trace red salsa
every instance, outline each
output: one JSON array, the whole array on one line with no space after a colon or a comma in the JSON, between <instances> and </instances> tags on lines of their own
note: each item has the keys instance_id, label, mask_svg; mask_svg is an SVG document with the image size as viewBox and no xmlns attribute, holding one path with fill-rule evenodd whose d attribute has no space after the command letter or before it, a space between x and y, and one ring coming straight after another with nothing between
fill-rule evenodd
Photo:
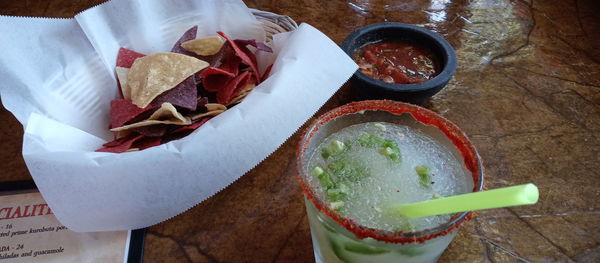
<instances>
[{"instance_id":1,"label":"red salsa","mask_svg":"<svg viewBox=\"0 0 600 263\"><path fill-rule=\"evenodd\" d=\"M372 78L389 83L404 84L418 83L426 81L434 77L439 73L438 64L432 53L421 47L406 42L396 41L383 41L365 45L354 52L353 58L357 63L361 72Z\"/></svg>"}]
</instances>

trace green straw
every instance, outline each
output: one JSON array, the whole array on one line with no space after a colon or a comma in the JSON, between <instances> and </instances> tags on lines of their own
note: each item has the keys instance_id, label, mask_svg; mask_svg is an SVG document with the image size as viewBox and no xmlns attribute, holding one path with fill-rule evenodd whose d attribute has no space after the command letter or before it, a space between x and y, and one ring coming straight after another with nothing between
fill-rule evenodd
<instances>
[{"instance_id":1,"label":"green straw","mask_svg":"<svg viewBox=\"0 0 600 263\"><path fill-rule=\"evenodd\" d=\"M490 190L459 195L443 198L408 204L395 204L390 207L393 214L409 218L413 218L461 212L523 205L534 204L538 201L538 188L532 183L527 184Z\"/></svg>"}]
</instances>

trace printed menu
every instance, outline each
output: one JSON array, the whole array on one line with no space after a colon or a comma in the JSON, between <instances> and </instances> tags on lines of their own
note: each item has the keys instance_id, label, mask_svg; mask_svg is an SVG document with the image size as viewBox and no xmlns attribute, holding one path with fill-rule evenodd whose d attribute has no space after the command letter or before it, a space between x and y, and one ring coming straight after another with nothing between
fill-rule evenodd
<instances>
[{"instance_id":1,"label":"printed menu","mask_svg":"<svg viewBox=\"0 0 600 263\"><path fill-rule=\"evenodd\" d=\"M51 209L46 203L40 193L34 190L13 194L0 193L0 263L21 262L131 262L131 258L127 260L131 231L97 232L88 232L80 233L71 231L61 224L53 214Z\"/></svg>"}]
</instances>

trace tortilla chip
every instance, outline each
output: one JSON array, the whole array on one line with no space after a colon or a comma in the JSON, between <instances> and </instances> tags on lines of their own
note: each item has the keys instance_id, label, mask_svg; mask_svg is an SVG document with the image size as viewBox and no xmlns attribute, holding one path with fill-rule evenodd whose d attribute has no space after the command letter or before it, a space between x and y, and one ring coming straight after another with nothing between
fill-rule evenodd
<instances>
[{"instance_id":1,"label":"tortilla chip","mask_svg":"<svg viewBox=\"0 0 600 263\"><path fill-rule=\"evenodd\" d=\"M130 121L136 117L152 108L150 105L144 108L140 108L133 104L129 100L123 99L116 99L111 101L111 106L110 110L111 120L110 128L114 128L119 127L123 125L127 122Z\"/></svg>"},{"instance_id":2,"label":"tortilla chip","mask_svg":"<svg viewBox=\"0 0 600 263\"><path fill-rule=\"evenodd\" d=\"M227 86L219 90L216 97L217 98L217 102L221 104L228 104L228 103L233 96L235 91L241 83L245 83L247 80L251 75L249 71L246 71L227 83Z\"/></svg>"},{"instance_id":3,"label":"tortilla chip","mask_svg":"<svg viewBox=\"0 0 600 263\"><path fill-rule=\"evenodd\" d=\"M180 121L168 120L146 120L115 128L111 129L111 131L122 131L140 127L162 124L186 125L192 124L190 119L186 117L186 121L184 122Z\"/></svg>"},{"instance_id":4,"label":"tortilla chip","mask_svg":"<svg viewBox=\"0 0 600 263\"><path fill-rule=\"evenodd\" d=\"M230 100L230 103L229 101L228 106L234 105L239 103L250 93L248 92L246 93L242 93L239 95Z\"/></svg>"},{"instance_id":5,"label":"tortilla chip","mask_svg":"<svg viewBox=\"0 0 600 263\"><path fill-rule=\"evenodd\" d=\"M231 46L227 43L223 47L221 63L218 67L220 69L229 72L235 76L239 75L239 68L242 61L235 53L235 52Z\"/></svg>"},{"instance_id":6,"label":"tortilla chip","mask_svg":"<svg viewBox=\"0 0 600 263\"><path fill-rule=\"evenodd\" d=\"M182 115L181 115L173 105L169 103L163 103L160 108L155 111L149 118L149 120L165 120L176 121L178 120L182 122L186 122L188 120Z\"/></svg>"},{"instance_id":7,"label":"tortilla chip","mask_svg":"<svg viewBox=\"0 0 600 263\"><path fill-rule=\"evenodd\" d=\"M221 68L208 67L198 74L201 77L203 86L206 91L213 92L217 92L227 84L227 82L234 78L236 75L233 73L226 70L220 69Z\"/></svg>"},{"instance_id":8,"label":"tortilla chip","mask_svg":"<svg viewBox=\"0 0 600 263\"><path fill-rule=\"evenodd\" d=\"M208 62L210 66L214 67L218 67L221 65L227 45L223 45L219 51L215 54L207 56L204 56L198 55L194 53L194 57L198 58L199 59Z\"/></svg>"},{"instance_id":9,"label":"tortilla chip","mask_svg":"<svg viewBox=\"0 0 600 263\"><path fill-rule=\"evenodd\" d=\"M225 70L221 68L209 67L206 68L206 69L199 73L199 76L203 78L209 75L215 75L213 74L222 75L226 75L232 77L232 78L236 76L234 72L232 72Z\"/></svg>"},{"instance_id":10,"label":"tortilla chip","mask_svg":"<svg viewBox=\"0 0 600 263\"><path fill-rule=\"evenodd\" d=\"M113 141L106 143L103 148L96 150L96 152L106 152L119 153L136 151L159 145L161 144L161 137L148 137L141 135L136 135L125 138L117 139Z\"/></svg>"},{"instance_id":11,"label":"tortilla chip","mask_svg":"<svg viewBox=\"0 0 600 263\"><path fill-rule=\"evenodd\" d=\"M263 74L261 78L263 81L270 76L271 71L273 66L273 64L270 65L266 68L264 73Z\"/></svg>"},{"instance_id":12,"label":"tortilla chip","mask_svg":"<svg viewBox=\"0 0 600 263\"><path fill-rule=\"evenodd\" d=\"M144 126L130 129L129 131L135 132L142 135L149 137L159 137L164 135L170 131L173 127L175 125L162 124L158 124L156 125Z\"/></svg>"},{"instance_id":13,"label":"tortilla chip","mask_svg":"<svg viewBox=\"0 0 600 263\"><path fill-rule=\"evenodd\" d=\"M131 147L135 147L130 149L130 150L135 149L141 150L152 147L157 146L161 144L161 138L159 137L142 137L134 142Z\"/></svg>"},{"instance_id":14,"label":"tortilla chip","mask_svg":"<svg viewBox=\"0 0 600 263\"><path fill-rule=\"evenodd\" d=\"M166 102L170 103L176 106L182 107L187 109L194 110L197 108L197 93L196 80L195 75L192 75L179 84L174 88L163 93L155 98L151 103L152 106L159 106Z\"/></svg>"},{"instance_id":15,"label":"tortilla chip","mask_svg":"<svg viewBox=\"0 0 600 263\"><path fill-rule=\"evenodd\" d=\"M156 53L137 59L134 63L128 73L127 84L130 90L133 103L139 107L144 108L160 94L173 88L192 75L208 66L208 63L192 57L175 53Z\"/></svg>"},{"instance_id":16,"label":"tortilla chip","mask_svg":"<svg viewBox=\"0 0 600 263\"><path fill-rule=\"evenodd\" d=\"M199 111L204 108L205 110L205 106L208 102L209 101L207 97L199 97L197 100L197 106L196 111Z\"/></svg>"},{"instance_id":17,"label":"tortilla chip","mask_svg":"<svg viewBox=\"0 0 600 263\"><path fill-rule=\"evenodd\" d=\"M218 36L207 37L203 38L190 40L182 43L181 47L189 51L201 56L209 56L217 54L221 49L224 43L224 41Z\"/></svg>"},{"instance_id":18,"label":"tortilla chip","mask_svg":"<svg viewBox=\"0 0 600 263\"><path fill-rule=\"evenodd\" d=\"M112 132L115 134L115 138L118 139L119 139L131 136L133 133L134 132L127 130L123 130L125 131Z\"/></svg>"},{"instance_id":19,"label":"tortilla chip","mask_svg":"<svg viewBox=\"0 0 600 263\"><path fill-rule=\"evenodd\" d=\"M192 120L196 120L204 117L211 116L215 116L219 114L224 112L226 110L213 110L208 112L195 115L190 116L190 117Z\"/></svg>"},{"instance_id":20,"label":"tortilla chip","mask_svg":"<svg viewBox=\"0 0 600 263\"><path fill-rule=\"evenodd\" d=\"M227 110L227 107L224 105L216 103L206 103L202 112L194 114L189 116L192 120L193 121L209 116L215 116Z\"/></svg>"},{"instance_id":21,"label":"tortilla chip","mask_svg":"<svg viewBox=\"0 0 600 263\"><path fill-rule=\"evenodd\" d=\"M146 55L124 48L120 48L117 57L117 61L116 66L118 67L127 68L131 68L135 60L139 58L143 57Z\"/></svg>"},{"instance_id":22,"label":"tortilla chip","mask_svg":"<svg viewBox=\"0 0 600 263\"><path fill-rule=\"evenodd\" d=\"M127 86L126 84L127 80L127 74L129 70L128 68L118 67L116 67L115 70L118 82L118 86L121 91L121 94L124 99L129 99L130 101L130 91Z\"/></svg>"},{"instance_id":23,"label":"tortilla chip","mask_svg":"<svg viewBox=\"0 0 600 263\"><path fill-rule=\"evenodd\" d=\"M221 104L215 103L208 103L204 105L206 106L204 107L208 110L206 111L222 110L226 110L227 108L226 106Z\"/></svg>"},{"instance_id":24,"label":"tortilla chip","mask_svg":"<svg viewBox=\"0 0 600 263\"><path fill-rule=\"evenodd\" d=\"M147 120L142 121L111 129L111 131L122 131L131 129L139 127L161 124L189 125L191 122L190 118L184 116L180 114L172 104L168 103L163 103L160 108L155 111Z\"/></svg>"},{"instance_id":25,"label":"tortilla chip","mask_svg":"<svg viewBox=\"0 0 600 263\"><path fill-rule=\"evenodd\" d=\"M194 56L195 54L196 53L188 51L180 45L183 43L192 40L196 38L197 30L198 26L194 26L186 31L174 45L172 49L171 48L171 52L176 53L182 54L190 56Z\"/></svg>"},{"instance_id":26,"label":"tortilla chip","mask_svg":"<svg viewBox=\"0 0 600 263\"><path fill-rule=\"evenodd\" d=\"M252 90L256 87L254 83L249 83L236 95L234 95L234 98L230 100L227 106L240 103Z\"/></svg>"},{"instance_id":27,"label":"tortilla chip","mask_svg":"<svg viewBox=\"0 0 600 263\"><path fill-rule=\"evenodd\" d=\"M188 131L192 131L203 125L205 123L210 119L213 117L211 116L199 120L195 122L190 125L184 126L182 126L178 128L173 132L174 134L179 132Z\"/></svg>"},{"instance_id":28,"label":"tortilla chip","mask_svg":"<svg viewBox=\"0 0 600 263\"><path fill-rule=\"evenodd\" d=\"M244 79L237 84L236 88L233 92L231 96L231 97L235 97L239 95L242 91L246 90L250 90L254 88L255 86L255 81L253 77L253 76L250 75L250 76Z\"/></svg>"},{"instance_id":29,"label":"tortilla chip","mask_svg":"<svg viewBox=\"0 0 600 263\"><path fill-rule=\"evenodd\" d=\"M259 77L260 77L258 69L257 70L258 65L256 55L249 49L245 46L239 46L239 50L241 50L250 60L252 64L251 67L251 69L253 64L255 68L256 67L257 72L256 70L255 79L257 75Z\"/></svg>"},{"instance_id":30,"label":"tortilla chip","mask_svg":"<svg viewBox=\"0 0 600 263\"><path fill-rule=\"evenodd\" d=\"M142 135L136 135L138 136L133 136L114 140L103 145L104 147L97 150L95 151L98 152L104 152L121 153L125 152L129 149L130 149L133 143L143 137Z\"/></svg>"},{"instance_id":31,"label":"tortilla chip","mask_svg":"<svg viewBox=\"0 0 600 263\"><path fill-rule=\"evenodd\" d=\"M236 44L235 42L230 39L222 32L216 32L221 36L226 39L226 40L233 49L235 52L236 56L237 56L245 63L249 66L250 66L256 78L258 83L261 81L258 69L257 68L255 55L251 52L247 51L243 51L242 48L246 50L248 50L245 46L241 47ZM248 55L253 54L250 56Z\"/></svg>"}]
</instances>

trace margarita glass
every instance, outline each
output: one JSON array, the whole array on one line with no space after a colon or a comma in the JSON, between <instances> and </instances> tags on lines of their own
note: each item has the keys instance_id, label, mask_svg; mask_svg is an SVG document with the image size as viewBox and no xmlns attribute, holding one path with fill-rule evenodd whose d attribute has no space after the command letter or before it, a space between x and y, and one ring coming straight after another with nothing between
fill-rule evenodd
<instances>
[{"instance_id":1,"label":"margarita glass","mask_svg":"<svg viewBox=\"0 0 600 263\"><path fill-rule=\"evenodd\" d=\"M361 186L367 184L366 179L359 179L349 182L334 174L336 162L329 162L336 150L341 151L351 148L355 150L373 141L364 141L365 133L355 141L347 140L343 142L332 138L356 127L361 128L371 125L385 131L396 126L405 128L405 131L423 134L448 151L460 171L455 172L462 176L450 177L454 180L461 180L462 190L444 193L456 194L479 191L483 189L483 170L477 151L459 128L442 117L424 108L401 102L383 100L355 102L339 107L319 117L305 132L298 146L297 155L297 168L299 180L305 195L305 200L316 261L325 262L435 262L453 239L457 232L457 228L472 217L472 212L464 212L437 218L429 225L416 221L417 227L412 226L406 227L406 220L398 218L398 227L366 223L367 219L351 216L359 206L350 206L358 198L369 199L379 193L362 189L353 194L346 194L346 203L339 198L340 193L351 193L346 184ZM393 145L375 151L394 162L397 148L403 155L412 154L405 145ZM399 194L409 189L402 189L402 181L387 182L388 178L379 181L384 190L389 185L397 184ZM360 174L364 170L374 172L374 168L380 168L379 163L371 167L362 168L351 167L345 170ZM375 210L368 210L362 215L377 214L387 214L386 207L374 205ZM441 162L436 171L438 177L442 177L447 162ZM400 156L402 160L396 162L411 162L411 156ZM386 171L378 170L375 175L367 175L373 178ZM387 144L393 140L376 139ZM320 157L320 166L313 160ZM438 188L421 185L429 190ZM417 185L403 186L413 188L420 187ZM433 197L417 197L428 199L435 198L435 192ZM400 133L389 133L393 135L404 136ZM354 200L347 200L349 195ZM389 215L386 220L390 221Z\"/></svg>"}]
</instances>

